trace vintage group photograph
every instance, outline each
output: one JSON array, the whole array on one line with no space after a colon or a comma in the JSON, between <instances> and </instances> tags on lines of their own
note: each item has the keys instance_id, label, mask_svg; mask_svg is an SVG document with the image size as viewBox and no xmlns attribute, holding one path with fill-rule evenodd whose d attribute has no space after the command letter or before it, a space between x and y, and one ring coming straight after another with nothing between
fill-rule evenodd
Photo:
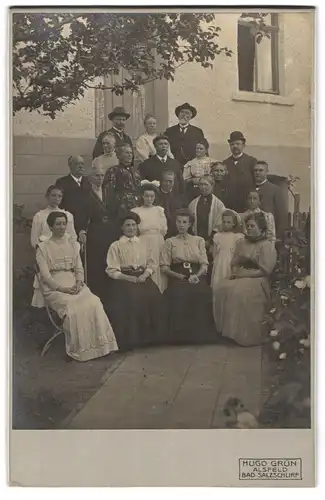
<instances>
[{"instance_id":1,"label":"vintage group photograph","mask_svg":"<svg viewBox=\"0 0 325 500\"><path fill-rule=\"evenodd\" d=\"M14 430L189 429L311 429L313 335L311 331L313 189L314 9L203 9L101 9L60 7L56 9L15 9L11 13L11 127L12 231L11 425Z\"/></svg>"}]
</instances>

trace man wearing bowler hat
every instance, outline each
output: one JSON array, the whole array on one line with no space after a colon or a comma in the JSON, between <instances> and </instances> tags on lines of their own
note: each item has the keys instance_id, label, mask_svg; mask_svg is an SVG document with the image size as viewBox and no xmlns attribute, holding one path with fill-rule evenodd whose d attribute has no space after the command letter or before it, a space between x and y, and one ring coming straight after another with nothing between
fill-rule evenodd
<instances>
[{"instance_id":1,"label":"man wearing bowler hat","mask_svg":"<svg viewBox=\"0 0 325 500\"><path fill-rule=\"evenodd\" d=\"M114 135L116 140L116 147L126 143L130 144L133 150L132 140L124 131L125 125L127 120L131 115L125 111L124 107L119 106L114 108L112 112L108 114L108 118L112 123L112 128L99 134L98 138L93 151L93 159L103 154L104 152L102 144L103 137L108 134Z\"/></svg>"},{"instance_id":2,"label":"man wearing bowler hat","mask_svg":"<svg viewBox=\"0 0 325 500\"><path fill-rule=\"evenodd\" d=\"M183 170L184 164L196 157L196 143L204 138L203 130L190 124L190 122L197 114L196 108L187 103L181 105L176 107L175 113L179 121L177 125L167 128L164 135L168 137L171 151L175 158L180 164Z\"/></svg>"},{"instance_id":3,"label":"man wearing bowler hat","mask_svg":"<svg viewBox=\"0 0 325 500\"><path fill-rule=\"evenodd\" d=\"M238 131L235 131L230 134L228 141L232 155L227 158L223 161L228 170L228 179L229 193L228 208L232 209L239 213L243 213L246 209L246 202L248 194L251 190L255 190L255 182L253 170L257 162L257 159L244 153L244 149L246 144L246 140L242 132Z\"/></svg>"}]
</instances>

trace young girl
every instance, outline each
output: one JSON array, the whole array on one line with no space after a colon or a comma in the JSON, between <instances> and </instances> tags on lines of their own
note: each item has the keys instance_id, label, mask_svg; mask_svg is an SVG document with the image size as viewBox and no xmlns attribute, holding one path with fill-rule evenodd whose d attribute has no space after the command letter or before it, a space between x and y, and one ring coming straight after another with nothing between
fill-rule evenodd
<instances>
[{"instance_id":1,"label":"young girl","mask_svg":"<svg viewBox=\"0 0 325 500\"><path fill-rule=\"evenodd\" d=\"M164 237L167 232L167 221L163 207L155 205L154 204L157 191L155 185L151 183L146 183L141 186L142 200L142 206L131 209L140 217L141 221L139 225L140 240L143 240L151 252L151 256L155 263L156 267L155 271L152 275L152 279L157 285L161 292L163 292L167 285L167 280L165 276L160 273L160 268L159 264L160 252L164 244Z\"/></svg>"},{"instance_id":2,"label":"young girl","mask_svg":"<svg viewBox=\"0 0 325 500\"><path fill-rule=\"evenodd\" d=\"M31 244L34 249L42 242L48 240L52 235L51 229L48 225L47 220L49 214L54 211L59 211L65 213L67 221L66 237L73 241L77 241L77 237L74 226L74 219L72 214L62 209L58 208L62 200L63 194L61 189L53 185L52 185L47 189L46 196L47 202L48 204L46 208L41 210L34 215L32 223L31 234ZM41 293L40 293L38 281L35 276L34 285L34 293L32 301L32 307L44 307L44 302Z\"/></svg>"},{"instance_id":3,"label":"young girl","mask_svg":"<svg viewBox=\"0 0 325 500\"><path fill-rule=\"evenodd\" d=\"M215 234L213 238L213 248L212 250L214 262L212 271L211 284L213 292L216 290L220 281L231 277L231 263L234 253L236 245L239 240L244 238L243 234L239 232L241 227L239 215L235 212L227 209L222 213L222 231Z\"/></svg>"},{"instance_id":4,"label":"young girl","mask_svg":"<svg viewBox=\"0 0 325 500\"><path fill-rule=\"evenodd\" d=\"M247 209L244 213L240 214L242 220L244 225L249 216L256 213L263 213L266 221L267 226L266 237L269 242L275 243L276 239L275 223L273 214L265 212L260 209L260 196L258 191L251 191L247 197Z\"/></svg>"},{"instance_id":5,"label":"young girl","mask_svg":"<svg viewBox=\"0 0 325 500\"><path fill-rule=\"evenodd\" d=\"M208 152L209 147L209 143L206 139L202 139L196 143L196 156L197 157L185 164L183 173L183 177L186 185L186 190L190 201L200 195L199 186L198 188L200 178L206 175L210 175L211 169L211 164L215 162L215 160L211 159Z\"/></svg>"}]
</instances>

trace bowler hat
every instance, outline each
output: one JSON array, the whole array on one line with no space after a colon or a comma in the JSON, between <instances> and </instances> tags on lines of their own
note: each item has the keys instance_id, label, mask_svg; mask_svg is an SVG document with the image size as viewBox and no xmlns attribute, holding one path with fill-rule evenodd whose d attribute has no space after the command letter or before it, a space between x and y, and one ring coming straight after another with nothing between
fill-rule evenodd
<instances>
[{"instance_id":1,"label":"bowler hat","mask_svg":"<svg viewBox=\"0 0 325 500\"><path fill-rule=\"evenodd\" d=\"M130 116L130 114L126 112L125 108L121 106L117 106L119 107L115 107L108 115L108 117L111 121L115 116L125 116L127 120Z\"/></svg>"},{"instance_id":2,"label":"bowler hat","mask_svg":"<svg viewBox=\"0 0 325 500\"><path fill-rule=\"evenodd\" d=\"M246 142L246 140L242 132L238 131L233 131L234 132L231 132L229 140L228 138L228 143L234 142L240 140Z\"/></svg>"},{"instance_id":3,"label":"bowler hat","mask_svg":"<svg viewBox=\"0 0 325 500\"><path fill-rule=\"evenodd\" d=\"M175 108L175 113L178 118L178 116L181 110L186 109L186 110L190 110L192 114L192 118L193 118L197 115L197 111L195 107L192 106L187 102L180 105Z\"/></svg>"}]
</instances>

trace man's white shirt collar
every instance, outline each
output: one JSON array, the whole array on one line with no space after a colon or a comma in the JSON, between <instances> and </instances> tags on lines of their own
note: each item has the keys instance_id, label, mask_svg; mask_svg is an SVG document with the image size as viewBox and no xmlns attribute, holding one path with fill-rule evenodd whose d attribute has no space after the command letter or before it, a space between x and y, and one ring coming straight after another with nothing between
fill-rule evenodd
<instances>
[{"instance_id":1,"label":"man's white shirt collar","mask_svg":"<svg viewBox=\"0 0 325 500\"><path fill-rule=\"evenodd\" d=\"M167 155L164 157L162 157L157 154L157 156L159 159L161 161L165 163L167 160Z\"/></svg>"},{"instance_id":2,"label":"man's white shirt collar","mask_svg":"<svg viewBox=\"0 0 325 500\"><path fill-rule=\"evenodd\" d=\"M72 174L70 173L71 176L78 185L80 186L82 179L82 175L79 179L77 178Z\"/></svg>"},{"instance_id":3,"label":"man's white shirt collar","mask_svg":"<svg viewBox=\"0 0 325 500\"><path fill-rule=\"evenodd\" d=\"M262 183L258 184L256 184L256 189L257 189L265 183L267 182L267 179L265 179Z\"/></svg>"}]
</instances>

